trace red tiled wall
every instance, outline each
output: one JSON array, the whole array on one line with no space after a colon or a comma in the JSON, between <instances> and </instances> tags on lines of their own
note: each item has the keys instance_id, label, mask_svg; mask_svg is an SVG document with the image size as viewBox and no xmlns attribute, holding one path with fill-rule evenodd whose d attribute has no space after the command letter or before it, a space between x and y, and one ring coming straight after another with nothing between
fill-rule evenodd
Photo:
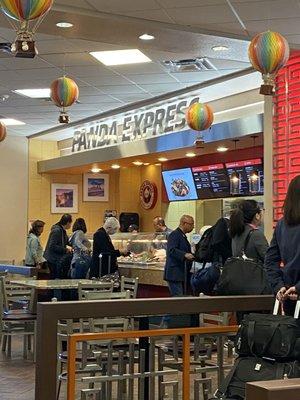
<instances>
[{"instance_id":1,"label":"red tiled wall","mask_svg":"<svg viewBox=\"0 0 300 400\"><path fill-rule=\"evenodd\" d=\"M300 50L293 53L288 63L279 73L276 82L277 86L276 95L274 99L273 126L273 158L274 162L273 169L273 196L274 203L273 214L275 223L282 215L282 206L290 180L295 176L300 174Z\"/></svg>"}]
</instances>

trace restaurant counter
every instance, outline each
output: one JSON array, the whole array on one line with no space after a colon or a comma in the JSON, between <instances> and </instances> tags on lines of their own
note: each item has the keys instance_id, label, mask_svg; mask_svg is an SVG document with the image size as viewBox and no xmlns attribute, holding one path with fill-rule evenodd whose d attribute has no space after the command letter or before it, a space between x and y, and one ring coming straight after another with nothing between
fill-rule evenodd
<instances>
[{"instance_id":1,"label":"restaurant counter","mask_svg":"<svg viewBox=\"0 0 300 400\"><path fill-rule=\"evenodd\" d=\"M132 278L139 278L139 284L138 297L168 297L169 293L166 281L163 280L164 267L164 263L157 263L154 265L143 265L130 263L130 264L123 263L119 263L119 269L121 276Z\"/></svg>"}]
</instances>

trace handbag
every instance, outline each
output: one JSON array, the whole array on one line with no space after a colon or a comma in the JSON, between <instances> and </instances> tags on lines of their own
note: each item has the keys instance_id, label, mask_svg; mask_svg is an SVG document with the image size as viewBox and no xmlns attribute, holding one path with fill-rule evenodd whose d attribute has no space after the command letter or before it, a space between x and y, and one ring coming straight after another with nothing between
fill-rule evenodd
<instances>
[{"instance_id":1,"label":"handbag","mask_svg":"<svg viewBox=\"0 0 300 400\"><path fill-rule=\"evenodd\" d=\"M245 252L247 248L251 235L254 230L251 230L245 240L244 249L243 247L241 256L237 257L232 257L227 260L221 270L220 278L217 285L216 293L221 296L236 295L253 295L272 294L271 288L268 282L265 270L261 262L246 257Z\"/></svg>"},{"instance_id":2,"label":"handbag","mask_svg":"<svg viewBox=\"0 0 300 400\"><path fill-rule=\"evenodd\" d=\"M279 361L286 360L300 360L300 322L298 319L299 315L300 301L298 300L294 316L276 315L270 315L254 313L245 315L237 334L235 347L237 353L241 356L255 355L261 357L268 357ZM274 311L277 315L278 304L278 300L276 300Z\"/></svg>"},{"instance_id":3,"label":"handbag","mask_svg":"<svg viewBox=\"0 0 300 400\"><path fill-rule=\"evenodd\" d=\"M191 286L194 294L198 296L201 292L206 295L211 295L218 280L220 276L220 268L218 264L214 264L206 268L205 265L199 270L193 273L191 277Z\"/></svg>"},{"instance_id":4,"label":"handbag","mask_svg":"<svg viewBox=\"0 0 300 400\"><path fill-rule=\"evenodd\" d=\"M245 388L247 382L265 381L289 378L296 378L300 377L300 365L298 361L288 362L278 362L256 357L239 357L236 361L231 370L219 388L215 393L213 399L234 399L241 400L245 399Z\"/></svg>"}]
</instances>

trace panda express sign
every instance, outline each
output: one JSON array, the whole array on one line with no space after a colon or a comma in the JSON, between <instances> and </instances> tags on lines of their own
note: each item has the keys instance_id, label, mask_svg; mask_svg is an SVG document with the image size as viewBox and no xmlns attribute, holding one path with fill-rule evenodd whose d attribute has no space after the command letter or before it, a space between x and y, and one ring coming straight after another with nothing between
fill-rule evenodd
<instances>
[{"instance_id":1,"label":"panda express sign","mask_svg":"<svg viewBox=\"0 0 300 400\"><path fill-rule=\"evenodd\" d=\"M150 138L181 130L186 127L185 110L192 104L199 101L199 96L194 98L182 99L175 102L170 102L163 106L153 107L144 111L128 113L121 117L116 116L116 119L104 120L97 120L91 123L85 124L84 126L75 128L72 145L72 153L110 146Z\"/></svg>"}]
</instances>

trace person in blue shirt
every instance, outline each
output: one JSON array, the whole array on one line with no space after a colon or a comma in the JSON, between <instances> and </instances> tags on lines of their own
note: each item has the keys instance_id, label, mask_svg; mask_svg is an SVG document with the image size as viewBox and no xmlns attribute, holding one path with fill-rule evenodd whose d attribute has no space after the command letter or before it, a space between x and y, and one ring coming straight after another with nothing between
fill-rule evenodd
<instances>
[{"instance_id":1,"label":"person in blue shirt","mask_svg":"<svg viewBox=\"0 0 300 400\"><path fill-rule=\"evenodd\" d=\"M293 315L296 301L300 293L300 175L297 175L290 183L283 207L283 218L277 223L271 243L265 258L265 266L272 288L278 299L283 302L284 311L288 315Z\"/></svg>"},{"instance_id":2,"label":"person in blue shirt","mask_svg":"<svg viewBox=\"0 0 300 400\"><path fill-rule=\"evenodd\" d=\"M186 284L189 280L190 271L194 257L192 253L191 246L187 238L186 234L191 232L194 228L194 220L192 216L187 215L183 215L180 220L179 227L172 232L170 234L168 238L167 247L166 261L164 273L164 280L167 281L171 296L181 296L185 295L185 288Z\"/></svg>"}]
</instances>

